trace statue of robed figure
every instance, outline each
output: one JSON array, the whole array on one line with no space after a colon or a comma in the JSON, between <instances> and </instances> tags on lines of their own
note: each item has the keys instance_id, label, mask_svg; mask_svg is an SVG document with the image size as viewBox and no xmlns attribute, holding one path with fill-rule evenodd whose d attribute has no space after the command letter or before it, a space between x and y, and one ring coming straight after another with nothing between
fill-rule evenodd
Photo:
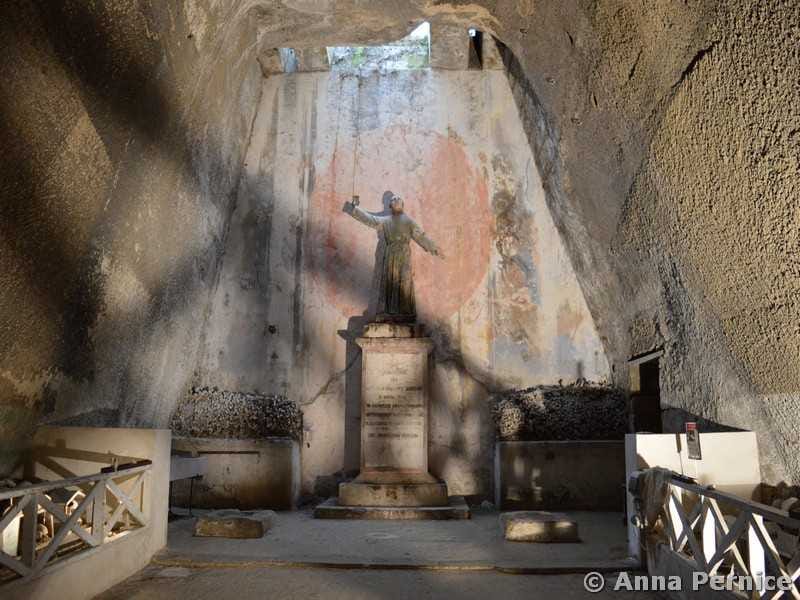
<instances>
[{"instance_id":1,"label":"statue of robed figure","mask_svg":"<svg viewBox=\"0 0 800 600\"><path fill-rule=\"evenodd\" d=\"M380 275L378 291L377 321L400 322L414 322L416 315L410 243L412 239L428 253L443 259L443 255L437 246L409 216L404 213L404 204L401 198L387 192L392 197L389 201L390 214L386 216L370 214L359 207L359 196L354 196L352 201L344 204L343 211L362 223L378 231L383 248L382 265L376 265Z\"/></svg>"}]
</instances>

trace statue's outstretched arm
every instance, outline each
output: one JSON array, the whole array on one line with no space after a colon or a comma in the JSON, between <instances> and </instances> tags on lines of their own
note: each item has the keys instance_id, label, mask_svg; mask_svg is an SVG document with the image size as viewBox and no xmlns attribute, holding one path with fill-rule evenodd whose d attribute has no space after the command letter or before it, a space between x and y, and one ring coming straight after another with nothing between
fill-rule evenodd
<instances>
[{"instance_id":1,"label":"statue's outstretched arm","mask_svg":"<svg viewBox=\"0 0 800 600\"><path fill-rule=\"evenodd\" d=\"M411 234L414 241L427 252L435 256L442 258L445 257L434 241L430 239L418 225L414 222Z\"/></svg>"},{"instance_id":2,"label":"statue's outstretched arm","mask_svg":"<svg viewBox=\"0 0 800 600\"><path fill-rule=\"evenodd\" d=\"M381 224L381 219L361 209L352 202L345 202L343 208L343 212L350 214L353 218L366 225L376 230Z\"/></svg>"}]
</instances>

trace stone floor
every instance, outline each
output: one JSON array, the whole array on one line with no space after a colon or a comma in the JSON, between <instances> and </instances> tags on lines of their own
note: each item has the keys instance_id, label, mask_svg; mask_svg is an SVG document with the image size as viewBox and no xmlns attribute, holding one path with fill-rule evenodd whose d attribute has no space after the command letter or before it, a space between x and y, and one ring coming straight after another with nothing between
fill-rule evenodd
<instances>
[{"instance_id":1,"label":"stone floor","mask_svg":"<svg viewBox=\"0 0 800 600\"><path fill-rule=\"evenodd\" d=\"M252 568L248 567L205 569L152 566L100 596L96 600L227 600L233 598L237 600L419 600L423 599L462 600L484 600L494 598L506 600L586 600L590 599L615 600L636 600L659 598L655 593L612 591L614 576L607 578L607 591L593 594L584 590L583 575L513 575L494 572L449 572L307 568Z\"/></svg>"},{"instance_id":2,"label":"stone floor","mask_svg":"<svg viewBox=\"0 0 800 600\"><path fill-rule=\"evenodd\" d=\"M308 599L344 600L441 598L454 599L514 598L537 599L623 598L632 599L656 596L609 590L594 595L584 590L583 574L596 569L608 574L606 588L612 587L615 570L633 570L633 563L626 559L626 532L620 513L569 513L578 521L581 543L537 544L506 542L502 536L496 511L476 511L468 521L359 521L314 519L308 510L278 513L275 525L264 538L245 540L192 537L193 519L180 519L170 523L168 547L143 571L98 597L102 600L189 599L193 600Z\"/></svg>"},{"instance_id":3,"label":"stone floor","mask_svg":"<svg viewBox=\"0 0 800 600\"><path fill-rule=\"evenodd\" d=\"M442 567L468 569L493 569L530 573L577 572L595 569L606 571L628 567L626 535L621 513L600 513L578 512L568 513L578 521L581 543L537 544L508 542L503 538L499 523L499 513L494 511L474 511L471 520L441 521L371 521L314 519L309 510L278 513L275 525L264 538L248 540L192 537L194 519L181 519L170 523L168 548L156 558L161 566L193 565L206 567L245 562L261 566L365 566L371 568L399 566Z\"/></svg>"}]
</instances>

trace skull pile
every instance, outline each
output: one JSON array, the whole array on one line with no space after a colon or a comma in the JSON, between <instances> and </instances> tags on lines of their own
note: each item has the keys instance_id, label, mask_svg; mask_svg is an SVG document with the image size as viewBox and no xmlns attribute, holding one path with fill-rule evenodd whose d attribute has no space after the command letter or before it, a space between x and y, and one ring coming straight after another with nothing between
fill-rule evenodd
<instances>
[{"instance_id":1,"label":"skull pile","mask_svg":"<svg viewBox=\"0 0 800 600\"><path fill-rule=\"evenodd\" d=\"M193 389L179 405L171 419L171 428L177 436L243 439L254 439L272 436L289 436L299 440L302 432L302 413L296 403L283 396L229 391L203 387Z\"/></svg>"},{"instance_id":2,"label":"skull pile","mask_svg":"<svg viewBox=\"0 0 800 600\"><path fill-rule=\"evenodd\" d=\"M571 385L541 385L525 389L497 393L492 396L492 411L499 438L503 440L589 440L622 439L627 430L627 399L624 390L603 384L593 384L582 381Z\"/></svg>"}]
</instances>

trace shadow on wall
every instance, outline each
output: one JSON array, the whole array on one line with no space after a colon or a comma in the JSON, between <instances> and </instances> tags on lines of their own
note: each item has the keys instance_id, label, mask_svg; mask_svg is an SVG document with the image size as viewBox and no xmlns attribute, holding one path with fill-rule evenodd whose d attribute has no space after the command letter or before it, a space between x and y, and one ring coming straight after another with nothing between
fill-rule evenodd
<instances>
[{"instance_id":1,"label":"shadow on wall","mask_svg":"<svg viewBox=\"0 0 800 600\"><path fill-rule=\"evenodd\" d=\"M356 468L360 465L361 449L360 428L361 410L361 385L362 357L361 350L354 340L362 334L364 328L370 319L366 316L348 318L348 328L339 332L340 336L346 340L346 372L344 385L345 393L345 433L344 464L345 468Z\"/></svg>"},{"instance_id":2,"label":"shadow on wall","mask_svg":"<svg viewBox=\"0 0 800 600\"><path fill-rule=\"evenodd\" d=\"M91 408L93 425L151 425L153 411L140 403L153 396L153 374L137 372L132 360L136 349L148 341L150 327L157 323L169 330L202 288L211 284L222 248L221 232L190 251L172 252L187 227L175 205L177 193L210 198L210 205L197 207L213 211L231 208L236 176L231 174L231 161L220 144L199 142L186 117L189 107L182 103L178 69L162 73L165 52L176 62L200 62L190 43L186 49L166 48L173 40L150 33L147 24L172 22L167 4L156 4L147 8L65 1L31 3L12 0L0 6L0 37L6 59L0 71L6 84L0 94L0 135L6 158L0 166L0 189L4 191L0 222L3 292L0 302L0 336L3 340L0 368L23 381L3 380L0 414L28 405L31 412L55 411L56 392L46 387L53 377L97 385L100 378L109 379L112 388L97 390L102 398L118 398L118 407ZM107 315L107 264L112 260L124 261L144 290L145 302L123 301L125 309L112 318ZM149 215L141 229L130 222L138 207ZM114 332L101 354L97 341L101 323L104 333ZM0 431L19 443L28 431ZM88 130L97 140L80 135Z\"/></svg>"},{"instance_id":3,"label":"shadow on wall","mask_svg":"<svg viewBox=\"0 0 800 600\"><path fill-rule=\"evenodd\" d=\"M14 161L4 161L2 172L2 189L12 192L4 204L0 227L28 281L47 304L48 312L58 317L61 330L55 366L68 376L78 379L92 378L95 374L91 329L102 311L103 277L100 264L104 248L113 234L112 224L101 223L97 213L80 240L56 217L61 207L53 204L37 169L44 170L55 156L41 157L38 153L45 123L20 122L12 107L26 101L6 96L0 104L0 124L5 142L13 151ZM158 154L183 167L183 176L192 177L188 132L176 121L177 108L163 92L144 59L117 45L120 41L111 29L113 16L107 13L104 19L82 3L62 2L39 3L39 9L24 7L22 2L5 3L2 38L13 41L22 35L33 38L22 43L50 45L61 69L76 79L81 97L80 109L86 110L116 168L124 158L123 149L129 154L153 152L148 146L158 146ZM168 288L183 278L180 274L151 292L154 299L152 312L169 311ZM116 188L124 192L137 185L138 172L120 172ZM152 41L143 53L155 63L160 53L159 45ZM24 28L19 17L10 13L21 13L28 18ZM38 21L45 25L41 30L29 25ZM32 37L41 32L47 39L42 40ZM47 148L54 156L61 148ZM44 65L40 68L46 73L53 65ZM126 148L129 143L139 148Z\"/></svg>"},{"instance_id":4,"label":"shadow on wall","mask_svg":"<svg viewBox=\"0 0 800 600\"><path fill-rule=\"evenodd\" d=\"M455 407L438 398L434 389L430 398L428 455L429 471L434 475L448 482L451 488L467 487L475 492L471 494L464 494L472 504L492 497L492 465L491 460L495 437L486 390L467 369L462 362L453 359L437 360L433 355L428 365L433 388L436 383L435 370L440 369L442 377L455 377L473 382ZM346 366L344 370L344 391L345 413L343 466L337 472L315 476L310 495L304 498L302 503L312 503L338 495L338 484L356 478L360 470L361 450L361 350L355 342L369 321L367 316L349 318L348 329L339 331L339 336L346 340ZM478 425L476 435L478 447L470 448L466 427Z\"/></svg>"},{"instance_id":5,"label":"shadow on wall","mask_svg":"<svg viewBox=\"0 0 800 600\"><path fill-rule=\"evenodd\" d=\"M686 422L696 422L699 433L748 431L747 430L720 423L718 422L680 408L672 407L662 407L661 414L662 418L662 422L665 432L684 432Z\"/></svg>"}]
</instances>

